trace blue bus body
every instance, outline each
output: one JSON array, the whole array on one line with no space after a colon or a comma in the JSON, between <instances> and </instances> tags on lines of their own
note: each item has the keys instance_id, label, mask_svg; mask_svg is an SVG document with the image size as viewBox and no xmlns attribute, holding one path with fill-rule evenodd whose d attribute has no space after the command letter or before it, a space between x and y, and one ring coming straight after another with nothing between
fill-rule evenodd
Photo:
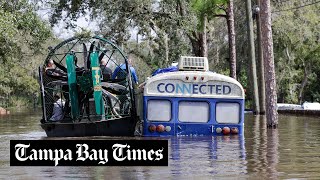
<instances>
[{"instance_id":1,"label":"blue bus body","mask_svg":"<svg viewBox=\"0 0 320 180\"><path fill-rule=\"evenodd\" d=\"M211 72L187 71L179 71L155 75L147 81L144 88L142 117L143 121L143 136L209 136L216 135L243 134L244 114L244 92L242 87L239 82L229 77L219 74Z\"/></svg>"}]
</instances>

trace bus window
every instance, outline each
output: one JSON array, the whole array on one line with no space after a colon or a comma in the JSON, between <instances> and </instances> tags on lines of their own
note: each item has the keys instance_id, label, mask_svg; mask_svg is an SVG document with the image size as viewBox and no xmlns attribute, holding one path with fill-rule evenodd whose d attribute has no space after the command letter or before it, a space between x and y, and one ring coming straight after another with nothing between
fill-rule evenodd
<instances>
[{"instance_id":1,"label":"bus window","mask_svg":"<svg viewBox=\"0 0 320 180\"><path fill-rule=\"evenodd\" d=\"M221 102L216 104L216 121L219 123L223 123L238 124L240 120L240 104L238 103L223 103Z\"/></svg>"},{"instance_id":2,"label":"bus window","mask_svg":"<svg viewBox=\"0 0 320 180\"><path fill-rule=\"evenodd\" d=\"M150 121L170 121L171 119L171 102L167 100L150 100L148 101L147 110L147 119Z\"/></svg>"},{"instance_id":3,"label":"bus window","mask_svg":"<svg viewBox=\"0 0 320 180\"><path fill-rule=\"evenodd\" d=\"M209 104L206 102L194 102L186 101L182 101L180 102L179 103L179 121L182 122L190 122L205 123L209 121Z\"/></svg>"}]
</instances>

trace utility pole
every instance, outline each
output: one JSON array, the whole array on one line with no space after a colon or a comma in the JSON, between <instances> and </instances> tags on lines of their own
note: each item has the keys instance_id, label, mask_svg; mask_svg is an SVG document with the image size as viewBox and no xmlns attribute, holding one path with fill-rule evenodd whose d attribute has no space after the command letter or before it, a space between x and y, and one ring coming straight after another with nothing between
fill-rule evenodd
<instances>
[{"instance_id":1,"label":"utility pole","mask_svg":"<svg viewBox=\"0 0 320 180\"><path fill-rule=\"evenodd\" d=\"M248 31L249 49L250 69L252 86L253 88L253 101L254 99L253 108L254 114L259 114L260 109L259 104L258 85L257 80L256 63L255 56L254 41L253 26L252 13L252 9L251 0L246 0L246 7L247 25Z\"/></svg>"},{"instance_id":2,"label":"utility pole","mask_svg":"<svg viewBox=\"0 0 320 180\"><path fill-rule=\"evenodd\" d=\"M261 29L262 35L261 37L263 49L263 55L265 71L265 75L266 97L266 105L267 103L266 110L267 124L267 128L277 128L278 124L277 101L276 82L274 62L273 45L272 30L271 11L270 0L265 0L261 1Z\"/></svg>"},{"instance_id":3,"label":"utility pole","mask_svg":"<svg viewBox=\"0 0 320 180\"><path fill-rule=\"evenodd\" d=\"M257 37L258 55L258 69L259 77L258 75L259 95L259 100L260 110L260 114L265 114L266 109L265 96L265 86L264 69L263 52L261 38L261 30L260 13L260 9L261 5L260 0L256 0L256 4L257 4L254 9L254 12L256 16L257 33Z\"/></svg>"}]
</instances>

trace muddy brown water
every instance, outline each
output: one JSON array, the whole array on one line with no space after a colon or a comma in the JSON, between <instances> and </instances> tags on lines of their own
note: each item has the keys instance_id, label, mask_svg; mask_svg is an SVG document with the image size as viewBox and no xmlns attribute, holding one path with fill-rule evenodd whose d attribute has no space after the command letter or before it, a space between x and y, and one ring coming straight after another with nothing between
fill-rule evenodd
<instances>
[{"instance_id":1,"label":"muddy brown water","mask_svg":"<svg viewBox=\"0 0 320 180\"><path fill-rule=\"evenodd\" d=\"M199 179L296 179L320 179L320 118L302 117L283 115L279 115L279 128L272 130L266 130L266 121L263 117L248 115L245 116L244 136L195 137L175 137L169 138L169 167L119 167L115 166L95 167L10 167L9 153L9 141L15 139L20 140L29 139L27 140L48 139L39 125L39 120L41 116L41 111L30 111L28 112L13 113L9 116L0 116L0 179ZM87 139L110 139L110 137L88 137Z\"/></svg>"}]
</instances>

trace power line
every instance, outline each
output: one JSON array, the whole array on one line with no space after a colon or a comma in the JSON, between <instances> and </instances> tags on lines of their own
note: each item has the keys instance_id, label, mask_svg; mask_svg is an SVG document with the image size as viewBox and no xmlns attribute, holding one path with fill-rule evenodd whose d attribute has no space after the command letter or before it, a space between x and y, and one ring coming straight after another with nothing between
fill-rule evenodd
<instances>
[{"instance_id":1,"label":"power line","mask_svg":"<svg viewBox=\"0 0 320 180\"><path fill-rule=\"evenodd\" d=\"M295 10L293 9L298 9L312 5L319 3L320 3L320 1L318 1L308 4L306 4L304 5L291 8L277 11L272 12L272 13L276 13L286 11Z\"/></svg>"}]
</instances>

